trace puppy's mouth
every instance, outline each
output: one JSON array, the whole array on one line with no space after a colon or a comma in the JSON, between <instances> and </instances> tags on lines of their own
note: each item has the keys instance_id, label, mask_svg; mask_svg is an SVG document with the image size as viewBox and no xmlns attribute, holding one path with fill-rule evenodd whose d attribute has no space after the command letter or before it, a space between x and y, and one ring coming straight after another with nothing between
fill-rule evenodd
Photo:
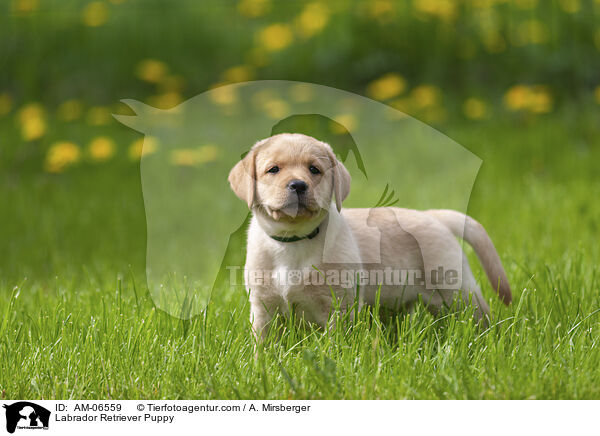
<instances>
[{"instance_id":1,"label":"puppy's mouth","mask_svg":"<svg viewBox=\"0 0 600 436\"><path fill-rule=\"evenodd\" d=\"M292 196L282 207L272 207L265 204L265 209L272 218L277 221L290 221L294 222L299 220L311 218L317 214L319 210L319 208L309 202L302 196Z\"/></svg>"}]
</instances>

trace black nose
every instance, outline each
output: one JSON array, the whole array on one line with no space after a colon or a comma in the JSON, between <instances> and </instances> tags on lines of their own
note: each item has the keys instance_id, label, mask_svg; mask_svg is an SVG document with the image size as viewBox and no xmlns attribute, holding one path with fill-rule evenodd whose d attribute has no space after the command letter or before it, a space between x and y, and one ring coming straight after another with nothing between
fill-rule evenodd
<instances>
[{"instance_id":1,"label":"black nose","mask_svg":"<svg viewBox=\"0 0 600 436\"><path fill-rule=\"evenodd\" d=\"M289 189L296 192L297 193L302 193L306 191L307 189L307 185L304 181L300 180L293 180L288 183L288 189Z\"/></svg>"}]
</instances>

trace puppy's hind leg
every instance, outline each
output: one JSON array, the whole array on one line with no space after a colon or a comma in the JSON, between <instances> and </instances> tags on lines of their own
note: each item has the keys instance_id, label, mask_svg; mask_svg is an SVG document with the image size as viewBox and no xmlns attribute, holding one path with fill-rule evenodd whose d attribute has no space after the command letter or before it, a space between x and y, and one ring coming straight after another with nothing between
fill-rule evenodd
<instances>
[{"instance_id":1,"label":"puppy's hind leg","mask_svg":"<svg viewBox=\"0 0 600 436\"><path fill-rule=\"evenodd\" d=\"M451 308L454 303L458 305L457 309L461 309L470 305L474 308L474 317L479 323L487 324L489 320L490 310L478 284L475 279L469 265L467 257L463 253L462 274L459 289L450 289L430 290L422 293L423 300L426 305L428 310L435 316Z\"/></svg>"},{"instance_id":2,"label":"puppy's hind leg","mask_svg":"<svg viewBox=\"0 0 600 436\"><path fill-rule=\"evenodd\" d=\"M461 296L465 304L471 304L474 308L474 316L476 320L484 324L489 323L490 309L472 272L466 255L463 253L462 277Z\"/></svg>"},{"instance_id":3,"label":"puppy's hind leg","mask_svg":"<svg viewBox=\"0 0 600 436\"><path fill-rule=\"evenodd\" d=\"M451 290L447 289L433 290L427 293L423 293L422 298L428 310L432 315L437 316L446 313L452 309L459 311L471 305L474 309L474 317L477 322L483 322L485 325L489 316L489 308L479 289L474 289L472 287L470 291L462 290Z\"/></svg>"}]
</instances>

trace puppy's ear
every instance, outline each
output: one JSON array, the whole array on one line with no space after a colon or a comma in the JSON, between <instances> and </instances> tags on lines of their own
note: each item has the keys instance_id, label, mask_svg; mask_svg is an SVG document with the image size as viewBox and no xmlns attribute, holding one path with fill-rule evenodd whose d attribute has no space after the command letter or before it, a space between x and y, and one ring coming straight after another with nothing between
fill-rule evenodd
<instances>
[{"instance_id":1,"label":"puppy's ear","mask_svg":"<svg viewBox=\"0 0 600 436\"><path fill-rule=\"evenodd\" d=\"M332 164L333 184L333 189L335 197L337 210L341 212L342 203L349 194L350 190L351 177L348 171L342 163L338 160L333 152L329 150L329 156Z\"/></svg>"},{"instance_id":2,"label":"puppy's ear","mask_svg":"<svg viewBox=\"0 0 600 436\"><path fill-rule=\"evenodd\" d=\"M228 180L232 189L236 196L247 203L249 208L251 209L255 201L256 179L255 158L256 150L252 149L242 160L235 165L228 176Z\"/></svg>"}]
</instances>

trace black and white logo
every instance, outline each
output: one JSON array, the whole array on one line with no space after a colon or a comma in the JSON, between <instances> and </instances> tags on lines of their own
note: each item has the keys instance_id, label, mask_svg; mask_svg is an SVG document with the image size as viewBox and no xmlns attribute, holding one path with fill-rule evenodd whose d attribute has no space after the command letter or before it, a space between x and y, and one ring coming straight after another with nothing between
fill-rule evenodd
<instances>
[{"instance_id":1,"label":"black and white logo","mask_svg":"<svg viewBox=\"0 0 600 436\"><path fill-rule=\"evenodd\" d=\"M43 407L31 402L22 401L7 405L2 405L6 410L6 430L10 433L14 433L16 429L48 429L51 412Z\"/></svg>"}]
</instances>

